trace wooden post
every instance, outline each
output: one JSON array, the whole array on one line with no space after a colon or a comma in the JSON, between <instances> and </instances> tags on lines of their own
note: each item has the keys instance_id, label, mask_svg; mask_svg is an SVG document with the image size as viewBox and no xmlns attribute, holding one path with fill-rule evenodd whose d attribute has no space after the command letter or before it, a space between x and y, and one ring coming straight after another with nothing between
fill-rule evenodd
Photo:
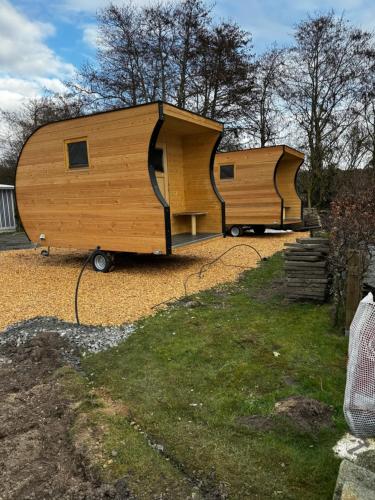
<instances>
[{"instance_id":1,"label":"wooden post","mask_svg":"<svg viewBox=\"0 0 375 500\"><path fill-rule=\"evenodd\" d=\"M358 250L350 249L348 250L347 273L346 293L345 316L345 330L346 334L349 334L350 326L356 311L359 303L362 298L362 253Z\"/></svg>"},{"instance_id":2,"label":"wooden post","mask_svg":"<svg viewBox=\"0 0 375 500\"><path fill-rule=\"evenodd\" d=\"M197 234L196 223L196 215L193 214L191 217L191 234L195 236Z\"/></svg>"}]
</instances>

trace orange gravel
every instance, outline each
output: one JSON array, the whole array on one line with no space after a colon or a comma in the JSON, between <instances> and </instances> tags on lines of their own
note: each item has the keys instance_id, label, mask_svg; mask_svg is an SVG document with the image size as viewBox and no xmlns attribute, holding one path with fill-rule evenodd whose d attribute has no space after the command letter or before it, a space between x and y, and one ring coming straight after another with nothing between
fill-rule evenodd
<instances>
[{"instance_id":1,"label":"orange gravel","mask_svg":"<svg viewBox=\"0 0 375 500\"><path fill-rule=\"evenodd\" d=\"M137 255L124 257L113 272L106 274L94 272L89 265L82 278L79 295L79 310L81 323L96 325L117 325L130 322L154 312L153 306L174 297L178 298L184 295L183 283L188 275L198 271L202 265L217 257L226 250L241 243L245 243L255 246L262 256L269 256L283 248L285 242L292 242L304 234L276 233L258 236L218 239L187 247L179 251L178 255L169 256ZM13 323L38 316L55 316L66 321L74 321L74 292L79 271L87 254L81 251L52 248L50 257L41 257L40 249L8 251L0 252L0 294L1 298L0 321L0 329ZM222 265L218 262L209 268L200 279L195 276L188 280L188 294L210 288L218 284L235 280L244 269ZM255 267L259 257L249 248L242 247L234 249L222 259L225 264Z\"/></svg>"}]
</instances>

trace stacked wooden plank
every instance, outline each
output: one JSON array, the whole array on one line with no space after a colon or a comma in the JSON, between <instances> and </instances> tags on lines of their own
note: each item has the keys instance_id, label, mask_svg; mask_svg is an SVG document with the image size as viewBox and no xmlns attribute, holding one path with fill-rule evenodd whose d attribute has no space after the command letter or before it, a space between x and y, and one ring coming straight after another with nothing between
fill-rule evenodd
<instances>
[{"instance_id":1,"label":"stacked wooden plank","mask_svg":"<svg viewBox=\"0 0 375 500\"><path fill-rule=\"evenodd\" d=\"M286 294L287 298L297 300L306 300L323 301L327 298L329 280L328 275L327 263L329 250L329 242L327 238L314 237L310 238L297 239L296 243L285 243L286 249L284 250L286 282Z\"/></svg>"}]
</instances>

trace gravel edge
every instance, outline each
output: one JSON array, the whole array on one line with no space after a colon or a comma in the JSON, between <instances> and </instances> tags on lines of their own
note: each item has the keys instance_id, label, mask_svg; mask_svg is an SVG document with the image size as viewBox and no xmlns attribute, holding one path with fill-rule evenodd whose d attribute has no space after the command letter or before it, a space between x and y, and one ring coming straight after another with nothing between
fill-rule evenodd
<instances>
[{"instance_id":1,"label":"gravel edge","mask_svg":"<svg viewBox=\"0 0 375 500\"><path fill-rule=\"evenodd\" d=\"M115 347L119 344L124 341L134 332L135 328L134 324L126 324L118 326L103 326L79 325L63 321L55 317L36 317L31 319L19 322L9 326L4 330L0 332L0 346L14 345L19 346L26 343L30 339L41 333L46 332L56 333L78 349L83 355L86 353L97 353Z\"/></svg>"}]
</instances>

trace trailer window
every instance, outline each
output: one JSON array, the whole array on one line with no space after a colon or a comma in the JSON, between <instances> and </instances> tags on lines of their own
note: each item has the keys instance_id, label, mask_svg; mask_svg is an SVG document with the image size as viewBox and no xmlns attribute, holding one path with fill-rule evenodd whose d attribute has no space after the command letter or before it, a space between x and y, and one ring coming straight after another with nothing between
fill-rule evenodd
<instances>
[{"instance_id":1,"label":"trailer window","mask_svg":"<svg viewBox=\"0 0 375 500\"><path fill-rule=\"evenodd\" d=\"M223 180L233 180L234 178L234 165L220 165L220 179Z\"/></svg>"},{"instance_id":2,"label":"trailer window","mask_svg":"<svg viewBox=\"0 0 375 500\"><path fill-rule=\"evenodd\" d=\"M89 165L88 157L87 140L80 140L74 141L69 141L66 143L67 151L67 155L68 165L70 169L88 167Z\"/></svg>"}]
</instances>

